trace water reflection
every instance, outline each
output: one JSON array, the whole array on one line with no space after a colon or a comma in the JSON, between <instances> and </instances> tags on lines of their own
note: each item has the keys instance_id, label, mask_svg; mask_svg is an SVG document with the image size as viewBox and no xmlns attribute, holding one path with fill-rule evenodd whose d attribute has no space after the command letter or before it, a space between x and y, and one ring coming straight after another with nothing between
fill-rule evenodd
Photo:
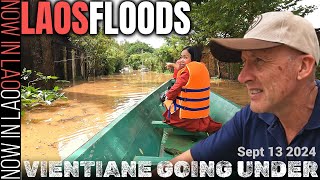
<instances>
[{"instance_id":1,"label":"water reflection","mask_svg":"<svg viewBox=\"0 0 320 180\"><path fill-rule=\"evenodd\" d=\"M22 122L22 160L58 160L62 159L79 147L126 110L127 108L131 107L148 94L164 82L170 79L173 75L169 74L162 74L151 72L136 72L129 74L121 74L97 78L93 81L87 82L77 82L77 85L64 89L65 94L68 98L68 102L59 100L49 107L38 107L25 113Z\"/></svg>"},{"instance_id":2,"label":"water reflection","mask_svg":"<svg viewBox=\"0 0 320 180\"><path fill-rule=\"evenodd\" d=\"M151 72L135 72L128 74L120 74L104 77L96 78L94 82L78 82L75 86L63 89L69 101L58 101L49 107L38 107L30 111L26 112L22 120L22 160L59 160L63 159L70 154L103 128L124 112L127 108L131 107L164 82L171 78L173 74L162 74ZM242 94L247 94L245 87L236 82L222 81L213 80L211 86L212 90L242 105L247 104L247 97Z\"/></svg>"}]
</instances>

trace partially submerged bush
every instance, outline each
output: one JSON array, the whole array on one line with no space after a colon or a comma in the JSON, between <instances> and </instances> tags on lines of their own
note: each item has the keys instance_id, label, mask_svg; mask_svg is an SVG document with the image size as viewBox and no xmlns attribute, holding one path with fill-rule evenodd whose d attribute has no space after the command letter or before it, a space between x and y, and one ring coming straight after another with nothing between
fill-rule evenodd
<instances>
[{"instance_id":1,"label":"partially submerged bush","mask_svg":"<svg viewBox=\"0 0 320 180\"><path fill-rule=\"evenodd\" d=\"M49 90L45 89L41 89L40 87L35 87L36 83L41 81L48 82L48 80L55 80L55 81L59 78L55 76L49 76L43 75L43 73L30 70L27 70L25 67L22 72L21 79L26 83L22 83L22 84L26 84L21 86L21 96L22 108L31 108L40 105L51 105L53 101L57 100L58 99L67 99L63 92L60 92L61 88L59 86L55 86L53 89ZM34 75L35 79L31 79L32 75Z\"/></svg>"}]
</instances>

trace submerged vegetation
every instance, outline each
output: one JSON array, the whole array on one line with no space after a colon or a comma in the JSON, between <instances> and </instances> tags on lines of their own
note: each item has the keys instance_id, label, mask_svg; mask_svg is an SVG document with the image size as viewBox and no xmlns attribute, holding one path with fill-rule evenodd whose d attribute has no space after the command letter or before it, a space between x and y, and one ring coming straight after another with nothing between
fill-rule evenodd
<instances>
[{"instance_id":1,"label":"submerged vegetation","mask_svg":"<svg viewBox=\"0 0 320 180\"><path fill-rule=\"evenodd\" d=\"M180 51L182 50L183 46L182 40L177 36L171 36L166 39L167 43L159 48L156 49L147 44L143 42L139 42L129 43L130 42L119 43L113 38L109 36L104 35L100 30L97 36L93 36L88 35L82 36L72 35L70 39L73 44L78 47L85 50L88 60L93 67L96 71L96 75L107 75L117 73L125 66L129 66L136 70L146 67L152 71L163 72L165 71L165 62L172 62L180 56Z\"/></svg>"},{"instance_id":2,"label":"submerged vegetation","mask_svg":"<svg viewBox=\"0 0 320 180\"><path fill-rule=\"evenodd\" d=\"M62 89L58 86L55 86L51 89L43 89L39 87L37 87L37 83L45 83L49 81L50 80L57 81L59 77L53 76L47 76L40 72L29 70L28 71L25 67L22 72L21 79L22 79L21 94L21 98L22 106L23 110L28 109L41 105L51 105L53 101L60 99L67 99L64 95L64 93L59 91Z\"/></svg>"}]
</instances>

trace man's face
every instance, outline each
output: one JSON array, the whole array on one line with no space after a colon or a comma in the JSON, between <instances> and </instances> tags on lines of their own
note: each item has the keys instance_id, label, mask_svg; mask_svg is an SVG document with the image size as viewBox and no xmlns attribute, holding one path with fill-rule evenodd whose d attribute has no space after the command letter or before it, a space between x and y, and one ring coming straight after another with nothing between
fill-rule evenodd
<instances>
[{"instance_id":1,"label":"man's face","mask_svg":"<svg viewBox=\"0 0 320 180\"><path fill-rule=\"evenodd\" d=\"M251 101L250 108L251 106L252 111L259 113L268 112L275 112L280 110L285 106L289 106L290 97L294 96L297 80L298 66L295 60L299 53L285 46L278 46L278 47L260 50L242 51L242 58L244 66L238 78L239 82L246 84Z\"/></svg>"}]
</instances>

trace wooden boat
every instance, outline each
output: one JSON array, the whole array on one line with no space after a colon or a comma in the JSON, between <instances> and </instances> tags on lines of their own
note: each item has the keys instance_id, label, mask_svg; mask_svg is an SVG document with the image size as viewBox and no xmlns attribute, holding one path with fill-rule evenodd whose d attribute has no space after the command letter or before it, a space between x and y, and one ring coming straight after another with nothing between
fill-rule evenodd
<instances>
[{"instance_id":1,"label":"wooden boat","mask_svg":"<svg viewBox=\"0 0 320 180\"><path fill-rule=\"evenodd\" d=\"M159 162L164 160L168 160L182 152L189 149L191 146L200 140L208 136L206 133L195 133L187 132L181 129L173 127L162 122L162 114L165 110L160 100L160 94L175 82L171 79L163 84L134 106L127 110L110 124L104 128L78 149L65 159L65 161L101 161L104 163L111 161L121 164L121 161L151 161L153 166ZM213 92L211 92L210 99L210 116L217 121L223 123L227 122L236 112L240 110L240 106L232 102Z\"/></svg>"}]
</instances>

